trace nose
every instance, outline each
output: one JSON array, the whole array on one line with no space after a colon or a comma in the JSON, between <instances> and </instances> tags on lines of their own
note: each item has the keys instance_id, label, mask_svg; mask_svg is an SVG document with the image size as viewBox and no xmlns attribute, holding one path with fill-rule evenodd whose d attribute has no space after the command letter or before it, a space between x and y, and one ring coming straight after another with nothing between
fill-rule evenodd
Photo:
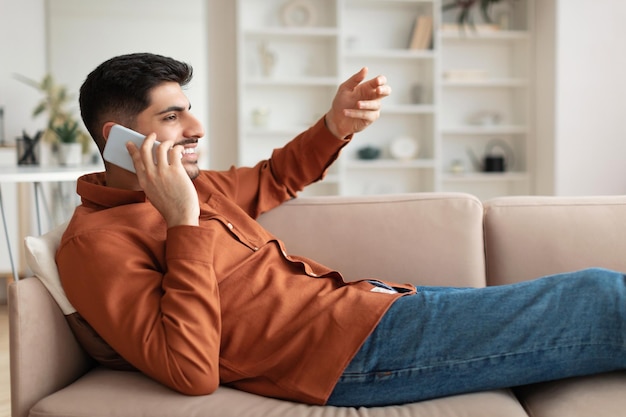
<instances>
[{"instance_id":1,"label":"nose","mask_svg":"<svg viewBox=\"0 0 626 417\"><path fill-rule=\"evenodd\" d=\"M199 119L189 112L187 115L188 117L185 128L184 135L187 138L200 138L204 136L204 129L202 124Z\"/></svg>"}]
</instances>

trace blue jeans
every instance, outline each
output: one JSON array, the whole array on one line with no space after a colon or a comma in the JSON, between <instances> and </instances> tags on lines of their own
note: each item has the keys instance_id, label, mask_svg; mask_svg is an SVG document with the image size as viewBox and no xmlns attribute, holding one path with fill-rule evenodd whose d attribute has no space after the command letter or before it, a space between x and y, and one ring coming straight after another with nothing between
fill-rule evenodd
<instances>
[{"instance_id":1,"label":"blue jeans","mask_svg":"<svg viewBox=\"0 0 626 417\"><path fill-rule=\"evenodd\" d=\"M345 406L379 406L412 402L463 393L502 388L626 368L626 279L622 273L597 268L557 275L517 284L476 289L463 288L419 287L417 294L403 297L395 302L345 370L330 396L328 405Z\"/></svg>"}]
</instances>

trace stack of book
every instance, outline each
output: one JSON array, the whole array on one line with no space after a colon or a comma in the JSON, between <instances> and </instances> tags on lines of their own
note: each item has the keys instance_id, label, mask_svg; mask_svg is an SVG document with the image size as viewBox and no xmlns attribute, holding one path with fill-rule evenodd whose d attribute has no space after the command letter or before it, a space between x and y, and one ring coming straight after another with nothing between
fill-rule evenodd
<instances>
[{"instance_id":1,"label":"stack of book","mask_svg":"<svg viewBox=\"0 0 626 417\"><path fill-rule=\"evenodd\" d=\"M409 49L415 49L420 50L429 49L431 46L433 27L433 20L431 16L421 15L416 17L411 34L409 45Z\"/></svg>"}]
</instances>

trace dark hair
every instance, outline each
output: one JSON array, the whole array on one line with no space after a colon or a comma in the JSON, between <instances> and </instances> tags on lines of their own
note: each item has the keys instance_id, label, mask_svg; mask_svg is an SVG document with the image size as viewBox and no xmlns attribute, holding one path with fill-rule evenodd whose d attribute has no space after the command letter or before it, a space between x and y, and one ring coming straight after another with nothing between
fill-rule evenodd
<instances>
[{"instance_id":1,"label":"dark hair","mask_svg":"<svg viewBox=\"0 0 626 417\"><path fill-rule=\"evenodd\" d=\"M104 62L89 74L80 89L79 99L81 115L84 124L102 153L105 140L102 135L102 125L108 121L113 121L131 127L134 122L136 116L150 105L150 93L153 88L165 82L176 82L183 86L187 85L191 80L193 71L190 65L165 56L148 53L133 53L112 58Z\"/></svg>"}]
</instances>

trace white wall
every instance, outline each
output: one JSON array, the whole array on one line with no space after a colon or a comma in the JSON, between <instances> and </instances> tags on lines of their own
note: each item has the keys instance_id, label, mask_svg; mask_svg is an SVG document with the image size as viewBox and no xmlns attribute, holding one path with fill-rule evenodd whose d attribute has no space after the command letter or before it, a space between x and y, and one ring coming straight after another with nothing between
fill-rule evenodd
<instances>
[{"instance_id":1,"label":"white wall","mask_svg":"<svg viewBox=\"0 0 626 417\"><path fill-rule=\"evenodd\" d=\"M70 91L77 93L87 74L103 61L117 55L134 52L150 52L173 57L191 64L194 68L194 78L185 91L192 104L192 110L208 130L209 119L208 102L208 56L205 0L178 0L174 7L170 0L106 0L47 0L48 14L48 38L49 70L59 82L68 86ZM203 168L208 168L208 137L200 142L201 156L200 163Z\"/></svg>"},{"instance_id":2,"label":"white wall","mask_svg":"<svg viewBox=\"0 0 626 417\"><path fill-rule=\"evenodd\" d=\"M45 15L44 0L0 0L0 107L4 107L5 121L4 135L6 143L12 145L17 136L21 136L24 129L30 136L45 126L45 119L32 119L32 112L40 98L39 93L34 89L16 80L13 74L19 74L37 79L44 76L46 65L45 28ZM2 186L2 195L14 260L19 269L24 263L22 257L20 236L30 232L32 225L27 218L18 217L17 212L24 212L18 208L25 205L29 208L32 191L29 187L6 184ZM0 227L0 274L11 272L11 266L8 249L5 240L4 228ZM11 165L17 163L14 148L0 148L0 165ZM6 287L0 284L0 301L5 299Z\"/></svg>"},{"instance_id":3,"label":"white wall","mask_svg":"<svg viewBox=\"0 0 626 417\"><path fill-rule=\"evenodd\" d=\"M626 3L622 0L560 0L558 7L557 39L559 43L558 55L557 100L557 135L556 194L626 194L626 114L623 103L626 93L626 52L622 43L626 36Z\"/></svg>"},{"instance_id":4,"label":"white wall","mask_svg":"<svg viewBox=\"0 0 626 417\"><path fill-rule=\"evenodd\" d=\"M538 54L538 68L548 72L538 72L537 120L538 162L537 192L545 194L568 195L626 194L626 122L626 113L623 109L623 100L626 95L626 53L622 44L626 36L626 26L622 23L626 17L626 3L622 0L538 0L537 5L538 22L550 15L552 8L554 20L552 29L546 21L537 38ZM555 88L546 91L551 79Z\"/></svg>"},{"instance_id":5,"label":"white wall","mask_svg":"<svg viewBox=\"0 0 626 417\"><path fill-rule=\"evenodd\" d=\"M45 126L45 118L35 120L30 116L40 97L36 90L16 80L14 74L20 74L32 78L39 79L44 75L46 66L45 23L44 0L0 0L0 107L4 107L5 121L5 134L7 143L14 143L14 138L21 135L24 128L30 135Z\"/></svg>"}]
</instances>

